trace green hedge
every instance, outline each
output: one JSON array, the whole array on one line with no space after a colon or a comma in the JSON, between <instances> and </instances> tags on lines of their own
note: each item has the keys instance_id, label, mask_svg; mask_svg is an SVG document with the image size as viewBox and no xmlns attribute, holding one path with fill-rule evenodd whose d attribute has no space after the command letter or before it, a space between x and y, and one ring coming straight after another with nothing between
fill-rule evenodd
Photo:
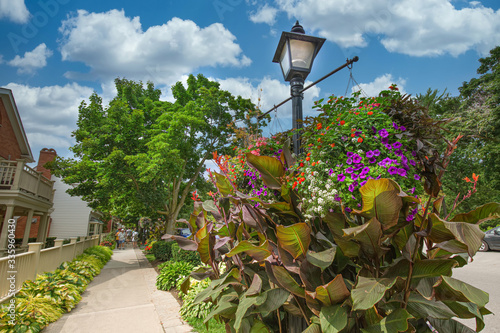
<instances>
[{"instance_id":1,"label":"green hedge","mask_svg":"<svg viewBox=\"0 0 500 333\"><path fill-rule=\"evenodd\" d=\"M197 266L201 264L200 254L196 251L189 251L181 249L178 244L175 242L171 245L171 260L174 261L178 261L191 263L193 266Z\"/></svg>"},{"instance_id":2,"label":"green hedge","mask_svg":"<svg viewBox=\"0 0 500 333\"><path fill-rule=\"evenodd\" d=\"M111 257L112 251L108 248L100 246L95 246L85 250L83 254L79 256L72 261L63 263L57 270L40 275L33 281L29 280L25 281L13 300L14 312L10 310L8 301L0 307L0 332L4 333L33 332L40 332L44 327L60 318L63 313L71 311L81 299L81 295L89 283L100 271ZM14 325L10 324L10 312L15 314Z\"/></svg>"},{"instance_id":3,"label":"green hedge","mask_svg":"<svg viewBox=\"0 0 500 333\"><path fill-rule=\"evenodd\" d=\"M172 256L171 251L171 249L172 245L176 242L170 241L156 241L152 246L152 250L153 254L157 260L166 261L170 260Z\"/></svg>"}]
</instances>

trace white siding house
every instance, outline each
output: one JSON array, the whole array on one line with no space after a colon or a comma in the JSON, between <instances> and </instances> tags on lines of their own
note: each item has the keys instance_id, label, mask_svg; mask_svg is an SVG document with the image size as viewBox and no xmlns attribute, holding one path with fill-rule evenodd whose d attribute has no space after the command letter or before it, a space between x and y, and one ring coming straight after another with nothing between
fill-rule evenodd
<instances>
[{"instance_id":1,"label":"white siding house","mask_svg":"<svg viewBox=\"0 0 500 333\"><path fill-rule=\"evenodd\" d=\"M50 228L49 237L56 237L61 239L78 236L88 236L101 233L103 224L100 220L103 214L94 211L79 197L69 195L66 191L71 186L62 182L60 178L52 176L54 183L54 190L55 188L53 203L54 201L53 211L51 214L52 221Z\"/></svg>"}]
</instances>

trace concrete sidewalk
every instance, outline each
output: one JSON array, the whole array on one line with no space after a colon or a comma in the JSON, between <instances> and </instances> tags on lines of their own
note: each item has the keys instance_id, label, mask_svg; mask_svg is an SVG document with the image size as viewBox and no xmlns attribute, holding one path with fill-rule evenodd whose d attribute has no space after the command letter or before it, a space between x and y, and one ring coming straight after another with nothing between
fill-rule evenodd
<instances>
[{"instance_id":1,"label":"concrete sidewalk","mask_svg":"<svg viewBox=\"0 0 500 333\"><path fill-rule=\"evenodd\" d=\"M129 248L125 250L115 250L112 258L88 286L79 303L72 311L64 315L57 321L51 324L42 331L46 333L87 333L92 332L101 333L135 333L139 332L158 333L178 333L191 332L191 327L182 321L178 313L180 308L175 298L168 292L158 291L155 285L157 273L151 266L141 251Z\"/></svg>"}]
</instances>

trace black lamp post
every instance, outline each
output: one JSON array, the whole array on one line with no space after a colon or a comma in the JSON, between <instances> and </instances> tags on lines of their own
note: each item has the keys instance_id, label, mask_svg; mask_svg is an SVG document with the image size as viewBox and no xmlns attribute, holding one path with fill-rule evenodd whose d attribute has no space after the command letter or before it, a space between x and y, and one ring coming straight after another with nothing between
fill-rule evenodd
<instances>
[{"instance_id":1,"label":"black lamp post","mask_svg":"<svg viewBox=\"0 0 500 333\"><path fill-rule=\"evenodd\" d=\"M297 157L302 150L300 146L300 129L303 127L302 122L302 105L304 82L310 72L314 60L316 56L326 39L322 38L305 35L304 29L297 21L290 32L282 32L280 40L272 62L280 63L285 81L289 81L291 86L292 108L292 117L294 133L293 138L294 153Z\"/></svg>"}]
</instances>

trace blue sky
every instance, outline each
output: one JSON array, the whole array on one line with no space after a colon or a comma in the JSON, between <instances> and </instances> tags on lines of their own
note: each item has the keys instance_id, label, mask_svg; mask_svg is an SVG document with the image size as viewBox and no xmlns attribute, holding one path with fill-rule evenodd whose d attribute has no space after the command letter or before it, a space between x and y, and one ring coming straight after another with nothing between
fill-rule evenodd
<instances>
[{"instance_id":1,"label":"blue sky","mask_svg":"<svg viewBox=\"0 0 500 333\"><path fill-rule=\"evenodd\" d=\"M415 95L431 88L457 95L461 83L477 76L478 59L488 55L488 51L500 43L500 3L496 0L481 1L419 0L282 0L266 1L244 0L191 0L179 1L157 0L132 1L126 0L0 0L0 86L12 89L35 159L41 148L54 148L60 156L71 157L68 149L74 142L70 133L75 129L79 103L96 90L108 102L115 94L113 80L117 77L153 82L163 91L162 100L172 100L169 87L179 81L185 81L187 75L200 73L221 83L221 88L259 103L262 110L267 110L289 96L289 85L283 80L279 65L271 62L282 31L288 31L298 19L308 34L328 38L317 57L308 80L314 81L344 63L346 59L357 55L361 59L353 66L352 75L366 94L371 96L395 82L403 92ZM341 95L350 94L353 86L349 84L349 70L345 69L306 92L304 100L305 115L312 115L312 101L332 94ZM291 128L290 102L272 114L273 120L266 132L271 133Z\"/></svg>"}]
</instances>

